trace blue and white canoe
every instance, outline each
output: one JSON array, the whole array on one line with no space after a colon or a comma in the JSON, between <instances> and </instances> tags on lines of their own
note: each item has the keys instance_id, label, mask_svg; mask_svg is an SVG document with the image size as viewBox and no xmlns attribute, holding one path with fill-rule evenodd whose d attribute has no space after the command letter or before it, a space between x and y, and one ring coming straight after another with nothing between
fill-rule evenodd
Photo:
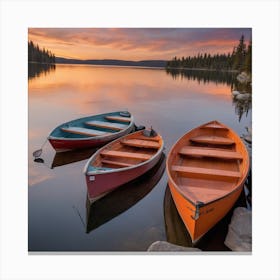
<instances>
[{"instance_id":1,"label":"blue and white canoe","mask_svg":"<svg viewBox=\"0 0 280 280\"><path fill-rule=\"evenodd\" d=\"M100 146L129 133L134 129L134 117L128 112L119 111L117 112L112 112L81 118L64 123L55 128L48 137L49 142L57 152Z\"/></svg>"}]
</instances>

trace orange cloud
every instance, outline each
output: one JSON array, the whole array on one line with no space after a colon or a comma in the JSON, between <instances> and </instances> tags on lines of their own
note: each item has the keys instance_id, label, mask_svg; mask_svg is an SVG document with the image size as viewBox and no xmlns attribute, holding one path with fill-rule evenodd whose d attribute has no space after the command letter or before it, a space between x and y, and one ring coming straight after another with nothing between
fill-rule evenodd
<instances>
[{"instance_id":1,"label":"orange cloud","mask_svg":"<svg viewBox=\"0 0 280 280\"><path fill-rule=\"evenodd\" d=\"M174 56L185 56L198 54L198 52L217 53L231 52L234 46L238 44L239 39L243 33L248 41L251 37L251 29L247 28L29 28L28 39L53 52L57 57L61 57L82 59L113 59L134 60L157 59L170 59Z\"/></svg>"}]
</instances>

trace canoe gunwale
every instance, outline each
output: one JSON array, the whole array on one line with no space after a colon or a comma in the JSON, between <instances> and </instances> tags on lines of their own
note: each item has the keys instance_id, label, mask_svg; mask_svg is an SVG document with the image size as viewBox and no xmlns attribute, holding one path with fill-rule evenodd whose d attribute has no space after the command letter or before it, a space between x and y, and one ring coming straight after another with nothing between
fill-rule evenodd
<instances>
[{"instance_id":1,"label":"canoe gunwale","mask_svg":"<svg viewBox=\"0 0 280 280\"><path fill-rule=\"evenodd\" d=\"M143 166L150 163L152 161L163 152L164 146L164 142L161 136L160 135L160 139L162 144L161 146L154 155L149 158L149 159L139 163L132 166L111 169L105 170L88 171L88 168L91 163L94 159L96 157L102 152L102 150L106 148L106 145L94 153L87 162L85 166L84 167L83 172L85 175L90 176L100 174L113 173L125 171L135 169L139 167ZM122 137L110 142L110 145L115 143L120 142L121 144L121 140L123 140L127 135L122 136ZM138 133L140 131L138 131L134 133Z\"/></svg>"}]
</instances>

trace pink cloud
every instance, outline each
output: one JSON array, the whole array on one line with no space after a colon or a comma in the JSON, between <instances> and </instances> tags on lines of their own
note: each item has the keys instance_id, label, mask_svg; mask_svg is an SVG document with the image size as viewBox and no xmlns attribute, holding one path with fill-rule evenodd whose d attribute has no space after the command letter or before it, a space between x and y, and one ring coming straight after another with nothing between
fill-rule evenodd
<instances>
[{"instance_id":1,"label":"pink cloud","mask_svg":"<svg viewBox=\"0 0 280 280\"><path fill-rule=\"evenodd\" d=\"M247 28L220 28L189 28L98 28L29 28L29 39L49 49L58 56L66 56L86 59L95 58L138 59L169 59L173 56L184 56L193 55L199 52L215 53L220 52L231 52L234 46L238 44L239 39L243 33L248 41L251 37L251 29Z\"/></svg>"}]
</instances>

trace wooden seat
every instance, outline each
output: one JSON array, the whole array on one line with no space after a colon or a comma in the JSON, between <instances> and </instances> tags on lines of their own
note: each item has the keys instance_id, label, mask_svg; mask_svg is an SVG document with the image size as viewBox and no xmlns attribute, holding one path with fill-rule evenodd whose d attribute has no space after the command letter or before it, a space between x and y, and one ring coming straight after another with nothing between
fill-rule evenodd
<instances>
[{"instance_id":1,"label":"wooden seat","mask_svg":"<svg viewBox=\"0 0 280 280\"><path fill-rule=\"evenodd\" d=\"M120 158L134 159L145 160L143 161L150 159L151 155L140 153L127 152L119 151L109 150L105 150L100 153L103 156L119 157Z\"/></svg>"},{"instance_id":2,"label":"wooden seat","mask_svg":"<svg viewBox=\"0 0 280 280\"><path fill-rule=\"evenodd\" d=\"M137 139L141 140L145 140L150 141L159 142L161 140L160 136L157 135L157 136L150 137L142 135L138 135L137 138Z\"/></svg>"},{"instance_id":3,"label":"wooden seat","mask_svg":"<svg viewBox=\"0 0 280 280\"><path fill-rule=\"evenodd\" d=\"M85 122L86 125L97 127L109 129L119 131L127 127L127 124L114 123L101 121L94 120L92 121Z\"/></svg>"},{"instance_id":4,"label":"wooden seat","mask_svg":"<svg viewBox=\"0 0 280 280\"><path fill-rule=\"evenodd\" d=\"M204 128L202 129L206 128L204 129L210 128L219 129L228 130L228 128L216 123L212 123L205 125L200 128Z\"/></svg>"},{"instance_id":5,"label":"wooden seat","mask_svg":"<svg viewBox=\"0 0 280 280\"><path fill-rule=\"evenodd\" d=\"M197 136L189 139L192 141L192 142L206 144L226 145L231 145L235 143L234 140L228 138L216 136L210 136L204 135L202 136Z\"/></svg>"},{"instance_id":6,"label":"wooden seat","mask_svg":"<svg viewBox=\"0 0 280 280\"><path fill-rule=\"evenodd\" d=\"M134 164L127 163L115 161L107 160L103 159L100 161L104 164L114 165L120 167L127 167L134 166Z\"/></svg>"},{"instance_id":7,"label":"wooden seat","mask_svg":"<svg viewBox=\"0 0 280 280\"><path fill-rule=\"evenodd\" d=\"M62 127L61 130L65 132L81 135L92 136L99 136L107 134L111 134L108 132L102 131L91 129L89 129L81 127Z\"/></svg>"},{"instance_id":8,"label":"wooden seat","mask_svg":"<svg viewBox=\"0 0 280 280\"><path fill-rule=\"evenodd\" d=\"M126 140L122 140L121 143L128 146L143 148L151 148L158 149L160 146L158 142L145 140L137 139L124 139Z\"/></svg>"},{"instance_id":9,"label":"wooden seat","mask_svg":"<svg viewBox=\"0 0 280 280\"><path fill-rule=\"evenodd\" d=\"M105 119L110 120L121 122L129 123L131 120L132 119L128 117L114 116L105 116Z\"/></svg>"},{"instance_id":10,"label":"wooden seat","mask_svg":"<svg viewBox=\"0 0 280 280\"><path fill-rule=\"evenodd\" d=\"M241 177L241 176L240 172L236 171L232 171L216 169L212 169L196 167L184 166L173 165L172 168L173 171L182 173L183 174L191 177L200 178L205 178L218 179L216 180L223 179L237 179Z\"/></svg>"},{"instance_id":11,"label":"wooden seat","mask_svg":"<svg viewBox=\"0 0 280 280\"><path fill-rule=\"evenodd\" d=\"M180 154L189 156L193 156L212 157L217 158L224 159L233 160L231 159L237 160L241 160L243 159L242 155L238 152L221 149L207 148L203 147L185 146L187 147L183 147L179 152Z\"/></svg>"}]
</instances>

